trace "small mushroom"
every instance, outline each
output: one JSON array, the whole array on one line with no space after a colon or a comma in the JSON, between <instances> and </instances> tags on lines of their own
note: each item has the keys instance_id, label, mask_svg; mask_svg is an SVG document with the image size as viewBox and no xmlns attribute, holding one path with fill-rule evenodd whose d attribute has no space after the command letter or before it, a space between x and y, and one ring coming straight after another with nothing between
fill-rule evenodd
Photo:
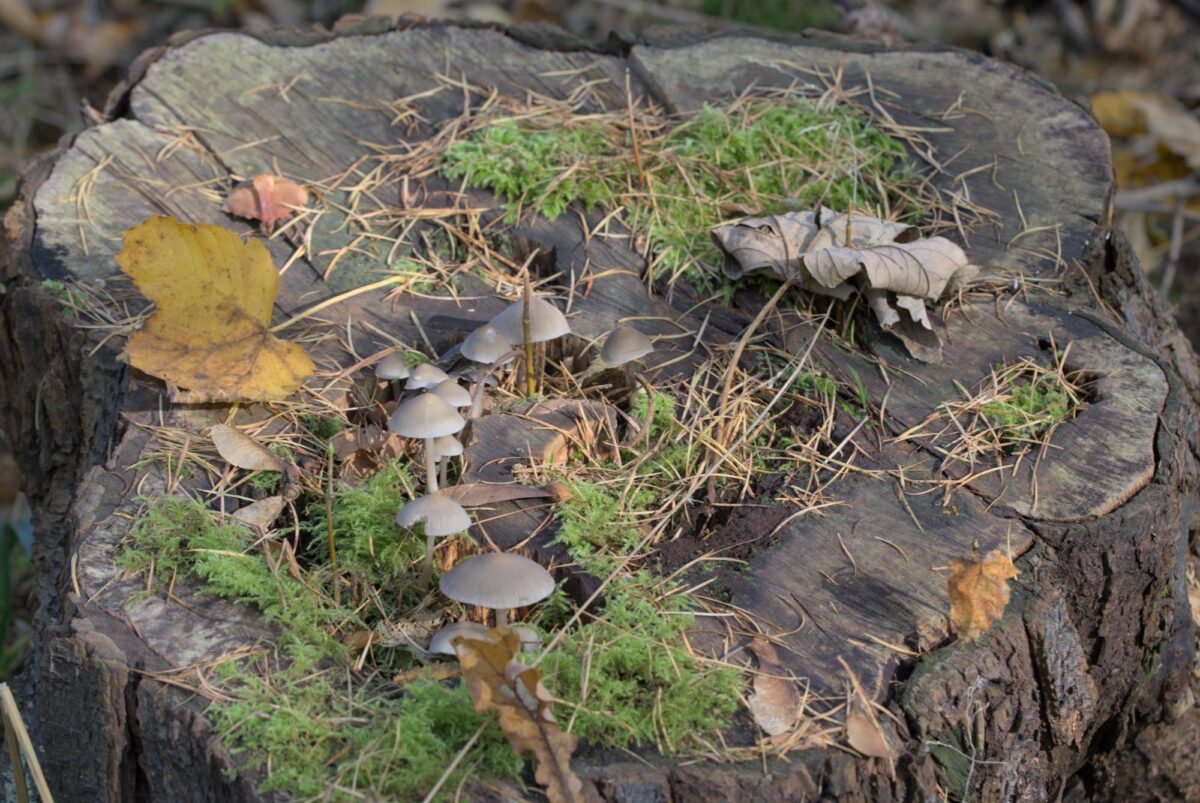
<instances>
[{"instance_id":1,"label":"small mushroom","mask_svg":"<svg viewBox=\"0 0 1200 803\"><path fill-rule=\"evenodd\" d=\"M426 547L422 573L422 585L427 588L432 571L432 558L435 539L467 531L471 524L471 519L465 508L450 498L438 493L430 493L407 503L396 516L397 525L410 529L421 523L426 539Z\"/></svg>"},{"instance_id":2,"label":"small mushroom","mask_svg":"<svg viewBox=\"0 0 1200 803\"><path fill-rule=\"evenodd\" d=\"M475 638L482 638L486 636L488 630L485 626L472 622L461 622L448 625L440 629L432 638L427 649L430 653L453 656L457 655L453 646L453 640L458 637Z\"/></svg>"},{"instance_id":3,"label":"small mushroom","mask_svg":"<svg viewBox=\"0 0 1200 803\"><path fill-rule=\"evenodd\" d=\"M513 350L512 342L490 324L484 324L473 331L461 345L460 350L463 356L474 362L480 363L485 366L476 378L472 390L472 399L470 409L467 416L468 420L478 418L481 412L483 392L491 373L496 368L512 359L518 353Z\"/></svg>"},{"instance_id":4,"label":"small mushroom","mask_svg":"<svg viewBox=\"0 0 1200 803\"><path fill-rule=\"evenodd\" d=\"M397 406L389 420L389 430L403 437L424 439L427 480L427 493L434 493L437 489L436 462L434 440L439 437L457 434L465 425L465 421L454 408L434 393L425 393L411 398Z\"/></svg>"},{"instance_id":5,"label":"small mushroom","mask_svg":"<svg viewBox=\"0 0 1200 803\"><path fill-rule=\"evenodd\" d=\"M375 373L378 379L386 381L393 381L408 378L411 372L403 351L395 350L376 364Z\"/></svg>"},{"instance_id":6,"label":"small mushroom","mask_svg":"<svg viewBox=\"0 0 1200 803\"><path fill-rule=\"evenodd\" d=\"M534 652L541 646L542 641L540 635L532 628L520 625L511 628L518 637L520 645L522 651L527 653Z\"/></svg>"},{"instance_id":7,"label":"small mushroom","mask_svg":"<svg viewBox=\"0 0 1200 803\"><path fill-rule=\"evenodd\" d=\"M621 366L639 359L653 351L653 345L648 337L636 329L622 324L616 328L607 336L601 350L601 358L604 362L614 366Z\"/></svg>"},{"instance_id":8,"label":"small mushroom","mask_svg":"<svg viewBox=\"0 0 1200 803\"><path fill-rule=\"evenodd\" d=\"M496 627L506 627L508 610L533 604L547 597L556 588L553 576L536 562L512 553L493 552L477 555L459 563L440 578L439 587L442 593L451 599L465 604L482 606L496 611Z\"/></svg>"},{"instance_id":9,"label":"small mushroom","mask_svg":"<svg viewBox=\"0 0 1200 803\"><path fill-rule=\"evenodd\" d=\"M436 394L453 407L459 408L469 406L472 400L470 394L454 378L447 378L431 388L430 392Z\"/></svg>"},{"instance_id":10,"label":"small mushroom","mask_svg":"<svg viewBox=\"0 0 1200 803\"><path fill-rule=\"evenodd\" d=\"M435 365L431 363L420 363L412 368L405 385L406 390L428 389L434 387L449 378L447 374Z\"/></svg>"},{"instance_id":11,"label":"small mushroom","mask_svg":"<svg viewBox=\"0 0 1200 803\"><path fill-rule=\"evenodd\" d=\"M456 437L451 435L435 438L434 445L436 459L440 461L439 476L439 485L444 488L447 483L447 469L449 458L462 455L464 451L463 443Z\"/></svg>"}]
</instances>

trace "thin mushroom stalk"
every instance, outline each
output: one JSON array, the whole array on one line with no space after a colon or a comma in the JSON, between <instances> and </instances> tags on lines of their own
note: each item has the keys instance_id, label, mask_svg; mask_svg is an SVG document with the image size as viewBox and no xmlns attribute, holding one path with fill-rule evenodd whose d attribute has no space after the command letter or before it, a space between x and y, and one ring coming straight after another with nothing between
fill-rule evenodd
<instances>
[{"instance_id":1,"label":"thin mushroom stalk","mask_svg":"<svg viewBox=\"0 0 1200 803\"><path fill-rule=\"evenodd\" d=\"M421 585L424 590L429 588L432 575L432 571L433 555L436 537L426 534L425 552L422 571Z\"/></svg>"},{"instance_id":2,"label":"thin mushroom stalk","mask_svg":"<svg viewBox=\"0 0 1200 803\"><path fill-rule=\"evenodd\" d=\"M532 290L528 270L525 274L524 297L522 316L523 342L525 357L525 373L527 397L533 397L536 392L536 380L534 362L534 347L531 328L531 313L530 309L532 296Z\"/></svg>"},{"instance_id":3,"label":"thin mushroom stalk","mask_svg":"<svg viewBox=\"0 0 1200 803\"><path fill-rule=\"evenodd\" d=\"M427 484L426 493L431 494L438 490L438 482L434 442L435 439L431 437L424 438L424 448L427 479Z\"/></svg>"},{"instance_id":4,"label":"thin mushroom stalk","mask_svg":"<svg viewBox=\"0 0 1200 803\"><path fill-rule=\"evenodd\" d=\"M514 349L501 356L486 366L477 379L472 389L472 396L471 403L467 417L469 421L481 417L483 395L488 380L502 364L518 356L521 353Z\"/></svg>"},{"instance_id":5,"label":"thin mushroom stalk","mask_svg":"<svg viewBox=\"0 0 1200 803\"><path fill-rule=\"evenodd\" d=\"M496 627L499 628L506 627L508 623L508 609L502 608L497 608L495 611L495 615Z\"/></svg>"}]
</instances>

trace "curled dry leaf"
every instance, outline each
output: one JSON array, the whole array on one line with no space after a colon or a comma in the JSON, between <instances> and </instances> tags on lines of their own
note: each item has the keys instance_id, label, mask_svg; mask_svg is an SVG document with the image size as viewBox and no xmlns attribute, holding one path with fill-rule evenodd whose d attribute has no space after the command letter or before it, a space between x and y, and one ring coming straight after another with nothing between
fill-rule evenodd
<instances>
[{"instance_id":1,"label":"curled dry leaf","mask_svg":"<svg viewBox=\"0 0 1200 803\"><path fill-rule=\"evenodd\" d=\"M315 367L300 345L273 337L268 328L280 280L264 245L258 241L243 242L232 232L218 226L184 224L168 217L155 217L126 231L124 246L116 259L121 268L157 307L142 329L132 334L123 355L130 365L172 384L172 400L191 403L221 401L260 401L280 399L295 391Z\"/></svg>"},{"instance_id":2,"label":"curled dry leaf","mask_svg":"<svg viewBox=\"0 0 1200 803\"><path fill-rule=\"evenodd\" d=\"M1021 574L1007 555L997 549L992 551L981 560L951 559L952 572L948 579L948 588L950 603L950 619L955 629L962 638L972 640L977 638L1002 616L1010 598L1009 580Z\"/></svg>"},{"instance_id":3,"label":"curled dry leaf","mask_svg":"<svg viewBox=\"0 0 1200 803\"><path fill-rule=\"evenodd\" d=\"M542 684L540 671L513 660L521 647L519 636L507 627L488 631L487 638L457 638L453 642L465 682L472 696L477 712L496 711L499 715L499 723L514 751L520 753L532 751L537 759L536 780L545 787L548 799L554 803L582 800L582 783L570 768L570 759L576 745L576 737L559 729L550 709L551 698Z\"/></svg>"},{"instance_id":4,"label":"curled dry leaf","mask_svg":"<svg viewBox=\"0 0 1200 803\"><path fill-rule=\"evenodd\" d=\"M294 211L307 203L308 193L303 187L287 179L269 174L262 174L233 188L228 194L222 209L233 216L261 221L266 231L270 232L278 221L288 218Z\"/></svg>"},{"instance_id":5,"label":"curled dry leaf","mask_svg":"<svg viewBox=\"0 0 1200 803\"><path fill-rule=\"evenodd\" d=\"M759 672L753 680L754 692L747 700L751 713L759 727L770 736L778 736L792 729L802 713L803 700L795 682L784 677L787 673L781 665L773 645L761 638L755 638L749 648L757 656Z\"/></svg>"},{"instance_id":6,"label":"curled dry leaf","mask_svg":"<svg viewBox=\"0 0 1200 803\"><path fill-rule=\"evenodd\" d=\"M917 239L916 230L908 225L857 214L839 214L825 208L773 216L744 218L716 226L711 235L724 256L723 271L733 280L750 273L766 273L780 280L791 280L804 290L845 300L858 288L866 293L868 305L884 329L900 337L913 356L927 362L940 361L940 342L925 307L925 300L933 301L969 280L977 271L960 247L944 237Z\"/></svg>"},{"instance_id":7,"label":"curled dry leaf","mask_svg":"<svg viewBox=\"0 0 1200 803\"><path fill-rule=\"evenodd\" d=\"M210 431L210 435L221 457L233 466L247 470L285 472L285 462L257 441L233 427L223 424L215 424Z\"/></svg>"}]
</instances>

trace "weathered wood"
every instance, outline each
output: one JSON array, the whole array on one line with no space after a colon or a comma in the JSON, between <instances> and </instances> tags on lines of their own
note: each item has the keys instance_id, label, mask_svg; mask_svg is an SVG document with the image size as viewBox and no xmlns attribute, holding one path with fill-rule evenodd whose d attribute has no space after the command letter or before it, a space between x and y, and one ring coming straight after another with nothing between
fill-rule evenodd
<instances>
[{"instance_id":1,"label":"weathered wood","mask_svg":"<svg viewBox=\"0 0 1200 803\"><path fill-rule=\"evenodd\" d=\"M160 384L119 366L119 339L73 326L39 284L48 277L100 284L135 315L145 307L112 263L124 229L155 213L251 231L218 211L228 179L278 167L299 179L325 183L356 165L367 172L479 100L468 89L570 100L582 111L622 109L639 95L680 113L742 92L833 80L866 107L923 130L938 188L996 212L994 224L968 232L967 253L996 276L1050 278L1066 264L1082 267L1064 295L995 304L976 295L946 318L946 360L941 366L916 365L882 332L869 332L867 353L845 352L821 338L813 355L826 370L862 387L880 420L847 443L860 469L830 486L838 506L789 522L731 591L732 603L769 624L787 668L823 695L845 691L843 659L863 684L906 723L890 733L902 752L894 773L834 749L763 767L679 765L650 754L646 766L598 762L582 771L599 798L899 800L933 797L954 769L946 749L975 756L968 795L980 799L1048 799L1094 754L1114 746L1117 729L1177 698L1191 663L1183 560L1195 467L1197 373L1193 356L1123 246L1103 229L1112 187L1107 142L1085 111L1026 74L975 55L940 49L881 49L826 40L658 39L608 53L591 52L547 33L432 26L395 31L377 21L327 32L187 36L147 57L109 109L111 121L89 129L28 174L8 223L0 322L0 380L6 420L35 505L42 601L29 681L46 768L59 800L257 800L254 773L227 776L236 763L212 738L200 704L169 685L181 670L272 638L251 611L198 596L181 582L171 598L139 596L144 581L121 575L111 561L143 494L160 492L178 479L145 458L153 449L152 427L167 424L200 437L218 411L167 405ZM960 477L929 445L888 443L1003 361L1039 355L1050 338L1096 379L1095 395L1041 456L1035 505L1028 465L1006 483L997 474L974 478L943 507L941 493L917 493L921 483ZM697 308L684 290L668 301L647 292L643 260L626 239L589 234L597 220L571 213L558 221L530 220L516 233L551 252L583 345L629 319L656 338L659 381L685 381L702 348L719 348L737 338L755 308ZM291 330L309 342L331 394L350 386L353 358L326 337L335 327L362 357L387 344L379 333L443 350L506 303L468 277L459 297L420 298L377 290L346 298ZM344 226L348 216L408 203L396 189L356 196L344 180L323 200L311 248L276 238L268 244L283 273L277 320L373 280L382 255ZM1013 602L1002 622L976 643L945 646L946 586L934 569L976 544L1025 552ZM547 523L536 503L512 503L502 525L484 525L502 547ZM471 454L478 477L505 480L506 465L484 436ZM704 624L728 650L748 634ZM477 435L507 424L499 415L477 423ZM431 175L422 190L443 190Z\"/></svg>"}]
</instances>

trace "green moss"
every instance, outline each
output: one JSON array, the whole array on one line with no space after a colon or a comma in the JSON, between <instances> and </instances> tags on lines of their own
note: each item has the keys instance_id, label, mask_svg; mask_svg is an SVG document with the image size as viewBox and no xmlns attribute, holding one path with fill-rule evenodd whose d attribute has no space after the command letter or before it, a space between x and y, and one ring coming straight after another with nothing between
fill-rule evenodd
<instances>
[{"instance_id":1,"label":"green moss","mask_svg":"<svg viewBox=\"0 0 1200 803\"><path fill-rule=\"evenodd\" d=\"M59 280L45 279L41 284L42 288L56 297L62 305L63 313L71 318L77 316L80 303L76 292L65 282Z\"/></svg>"},{"instance_id":2,"label":"green moss","mask_svg":"<svg viewBox=\"0 0 1200 803\"><path fill-rule=\"evenodd\" d=\"M451 145L442 157L446 175L491 190L504 199L511 217L527 207L551 219L563 213L571 201L580 200L587 208L623 205L629 225L647 237L655 253L655 276L668 278L682 273L695 282L714 285L720 258L710 239L710 229L739 209L769 214L822 204L837 209L881 209L887 205L902 213L913 211L904 199L904 188L914 182L900 143L875 129L866 115L844 108L824 109L809 101L759 101L722 109L708 107L643 148L643 171L649 191L631 191L639 179L632 149L621 129L596 122L561 120L500 120Z\"/></svg>"},{"instance_id":3,"label":"green moss","mask_svg":"<svg viewBox=\"0 0 1200 803\"><path fill-rule=\"evenodd\" d=\"M224 696L234 701L214 703L208 710L220 734L233 753L246 753L251 764L268 770L263 791L280 790L300 798L409 800L422 798L486 719L475 712L467 691L424 680L406 684L401 691L363 680L350 671L350 657L340 641L329 634L338 626L355 625L353 617L284 572L273 573L253 544L256 537L239 525L218 523L212 513L194 501L170 497L156 501L139 517L117 562L125 569L144 572L154 567L157 587L163 587L178 575L199 584L203 592L256 607L280 630L279 642L290 662L264 675L264 662L222 662L215 671ZM524 759L513 754L498 726L492 721L444 787L448 798L467 771L487 777L518 777ZM400 493L402 472L394 467L366 495L375 501Z\"/></svg>"},{"instance_id":4,"label":"green moss","mask_svg":"<svg viewBox=\"0 0 1200 803\"><path fill-rule=\"evenodd\" d=\"M1005 440L1020 441L1036 440L1053 427L1067 420L1071 416L1072 406L1071 400L1061 383L1055 383L1056 374L1048 373L1012 387L1006 399L985 404L981 412L994 424L1004 429Z\"/></svg>"}]
</instances>

